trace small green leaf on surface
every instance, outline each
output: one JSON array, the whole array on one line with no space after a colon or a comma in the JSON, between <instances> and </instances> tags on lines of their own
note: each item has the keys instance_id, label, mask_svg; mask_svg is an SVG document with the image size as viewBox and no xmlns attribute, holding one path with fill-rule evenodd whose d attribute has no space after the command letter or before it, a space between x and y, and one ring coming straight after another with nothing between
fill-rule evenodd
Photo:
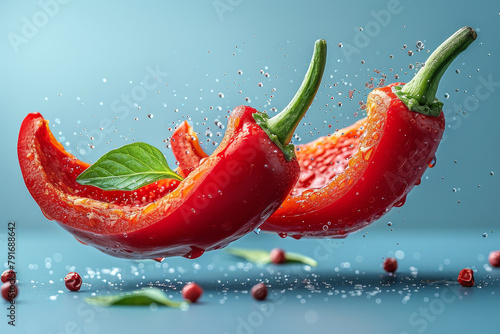
<instances>
[{"instance_id":1,"label":"small green leaf on surface","mask_svg":"<svg viewBox=\"0 0 500 334\"><path fill-rule=\"evenodd\" d=\"M316 267L318 265L317 261L312 258L309 257L301 254L287 252L285 256L286 256L286 262L289 263L302 263L308 265L312 267Z\"/></svg>"},{"instance_id":2,"label":"small green leaf on surface","mask_svg":"<svg viewBox=\"0 0 500 334\"><path fill-rule=\"evenodd\" d=\"M86 298L85 301L89 304L100 306L111 306L115 305L136 306L146 306L152 304L156 304L161 306L165 306L187 310L190 305L186 302L175 302L166 297L162 290L155 288L147 288L117 295L99 296Z\"/></svg>"},{"instance_id":3,"label":"small green leaf on surface","mask_svg":"<svg viewBox=\"0 0 500 334\"><path fill-rule=\"evenodd\" d=\"M259 249L235 248L227 248L226 251L230 254L241 258L253 263L262 264L267 264L271 263L270 251ZM286 263L300 263L315 267L318 265L317 261L307 256L301 254L295 253L285 252Z\"/></svg>"},{"instance_id":4,"label":"small green leaf on surface","mask_svg":"<svg viewBox=\"0 0 500 334\"><path fill-rule=\"evenodd\" d=\"M94 186L106 190L134 190L163 179L175 179L182 182L183 178L171 170L163 154L156 148L146 143L136 142L111 151L107 153L77 177L76 181L80 184Z\"/></svg>"}]
</instances>

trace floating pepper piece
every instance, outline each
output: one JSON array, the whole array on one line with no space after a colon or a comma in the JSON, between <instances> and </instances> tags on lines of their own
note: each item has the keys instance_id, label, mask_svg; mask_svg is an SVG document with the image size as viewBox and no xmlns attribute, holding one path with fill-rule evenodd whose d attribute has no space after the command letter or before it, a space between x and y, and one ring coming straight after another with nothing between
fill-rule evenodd
<instances>
[{"instance_id":1,"label":"floating pepper piece","mask_svg":"<svg viewBox=\"0 0 500 334\"><path fill-rule=\"evenodd\" d=\"M312 142L297 146L297 156L301 170L299 180L283 204L262 226L263 230L276 232L281 236L324 238L341 238L368 225L378 219L392 208L402 206L408 193L420 180L428 166L433 167L435 163L435 154L445 128L445 121L441 103L435 97L440 79L451 62L477 38L476 32L471 27L464 27L448 39L430 56L425 65L408 84L395 83L383 88L374 89L368 96L366 108L367 117L346 128L336 131L333 135L319 138ZM183 156L175 156L180 162Z\"/></svg>"},{"instance_id":2,"label":"floating pepper piece","mask_svg":"<svg viewBox=\"0 0 500 334\"><path fill-rule=\"evenodd\" d=\"M198 257L207 251L221 248L260 226L281 204L297 181L299 173L298 162L286 140L276 143L275 126L259 121L262 125L257 124L256 118L265 120L266 116L247 106L241 106L234 109L230 116L225 136L216 151L190 172L184 180L161 180L133 191L107 190L77 183L76 178L90 165L79 160L64 150L51 133L47 121L38 113L29 114L22 123L18 141L18 157L25 184L46 217L53 220L83 243L94 246L105 253L122 258L155 259L171 256ZM280 134L291 135L312 101L320 83L326 60L326 41L320 40L315 43L313 58L303 85L314 85L313 89L300 90L299 100L307 102L286 111L288 117L297 119L295 123L289 123L278 129Z\"/></svg>"}]
</instances>

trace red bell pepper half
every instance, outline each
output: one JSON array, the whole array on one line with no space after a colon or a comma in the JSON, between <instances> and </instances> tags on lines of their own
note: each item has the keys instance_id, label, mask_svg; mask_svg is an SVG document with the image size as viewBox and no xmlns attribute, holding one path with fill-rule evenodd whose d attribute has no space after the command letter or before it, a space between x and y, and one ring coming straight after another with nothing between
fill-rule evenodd
<instances>
[{"instance_id":1,"label":"red bell pepper half","mask_svg":"<svg viewBox=\"0 0 500 334\"><path fill-rule=\"evenodd\" d=\"M312 61L303 83L284 115L290 121L285 124L276 121L276 117L270 118L250 107L242 106L235 108L230 116L225 136L216 151L190 172L184 180L161 180L133 191L113 190L104 190L77 182L77 177L90 166L64 150L51 133L47 121L38 113L29 114L21 125L18 142L18 158L26 186L46 217L55 221L82 242L116 257L146 259L179 256L195 258L207 251L221 248L260 226L280 205L296 183L299 175L299 166L289 139L314 98L320 84L326 61L326 42L320 39L315 45Z\"/></svg>"},{"instance_id":2,"label":"red bell pepper half","mask_svg":"<svg viewBox=\"0 0 500 334\"><path fill-rule=\"evenodd\" d=\"M464 27L448 39L430 56L425 65L408 84L396 83L383 88L376 88L369 94L366 107L367 117L346 128L337 131L333 135L319 138L312 142L297 146L296 154L300 165L300 178L287 198L277 211L262 225L261 229L276 232L282 237L291 236L297 239L304 237L321 237L341 238L368 225L386 213L393 207L403 206L409 191L418 184L427 167L435 165L435 155L445 127L445 121L441 103L435 97L440 79L451 62L477 38L476 32L471 27ZM173 146L181 144L177 141L172 141L173 151L180 164L187 163L186 156ZM182 137L188 142L182 145L189 145L190 138ZM191 156L189 162L197 160Z\"/></svg>"}]
</instances>

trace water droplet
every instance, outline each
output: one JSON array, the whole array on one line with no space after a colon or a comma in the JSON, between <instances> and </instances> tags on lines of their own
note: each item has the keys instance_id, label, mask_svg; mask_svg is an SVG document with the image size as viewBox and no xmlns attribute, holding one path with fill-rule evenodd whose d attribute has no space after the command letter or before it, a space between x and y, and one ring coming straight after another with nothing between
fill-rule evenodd
<instances>
[{"instance_id":1,"label":"water droplet","mask_svg":"<svg viewBox=\"0 0 500 334\"><path fill-rule=\"evenodd\" d=\"M445 99L448 99L450 95L447 93L445 93L444 96Z\"/></svg>"},{"instance_id":2,"label":"water droplet","mask_svg":"<svg viewBox=\"0 0 500 334\"><path fill-rule=\"evenodd\" d=\"M343 47L343 44L342 43L338 43L338 47Z\"/></svg>"},{"instance_id":3,"label":"water droplet","mask_svg":"<svg viewBox=\"0 0 500 334\"><path fill-rule=\"evenodd\" d=\"M279 237L284 238L288 237L287 236L287 233L283 232L278 232Z\"/></svg>"},{"instance_id":4,"label":"water droplet","mask_svg":"<svg viewBox=\"0 0 500 334\"><path fill-rule=\"evenodd\" d=\"M195 259L199 257L204 254L205 250L195 246L191 246L190 245L191 249L188 253L183 256L186 258L191 259Z\"/></svg>"},{"instance_id":5,"label":"water droplet","mask_svg":"<svg viewBox=\"0 0 500 334\"><path fill-rule=\"evenodd\" d=\"M394 58L394 55L390 54L392 55L389 56L391 59Z\"/></svg>"},{"instance_id":6,"label":"water droplet","mask_svg":"<svg viewBox=\"0 0 500 334\"><path fill-rule=\"evenodd\" d=\"M262 229L258 228L254 230L254 233L258 235L260 234L261 230Z\"/></svg>"},{"instance_id":7,"label":"water droplet","mask_svg":"<svg viewBox=\"0 0 500 334\"><path fill-rule=\"evenodd\" d=\"M238 70L238 74L240 75L244 73L243 72L242 70Z\"/></svg>"},{"instance_id":8,"label":"water droplet","mask_svg":"<svg viewBox=\"0 0 500 334\"><path fill-rule=\"evenodd\" d=\"M490 171L490 175L493 176L494 175L494 171Z\"/></svg>"},{"instance_id":9,"label":"water droplet","mask_svg":"<svg viewBox=\"0 0 500 334\"><path fill-rule=\"evenodd\" d=\"M260 87L263 87L263 83L259 82L261 83L258 83L259 88Z\"/></svg>"},{"instance_id":10,"label":"water droplet","mask_svg":"<svg viewBox=\"0 0 500 334\"><path fill-rule=\"evenodd\" d=\"M461 70L457 69L454 71L458 74L461 72L459 71Z\"/></svg>"},{"instance_id":11,"label":"water droplet","mask_svg":"<svg viewBox=\"0 0 500 334\"><path fill-rule=\"evenodd\" d=\"M155 116L154 115L150 113L151 114L146 115L149 116L147 117L151 119Z\"/></svg>"},{"instance_id":12,"label":"water droplet","mask_svg":"<svg viewBox=\"0 0 500 334\"><path fill-rule=\"evenodd\" d=\"M388 226L392 226L392 222L388 222L387 224Z\"/></svg>"},{"instance_id":13,"label":"water droplet","mask_svg":"<svg viewBox=\"0 0 500 334\"><path fill-rule=\"evenodd\" d=\"M224 98L224 94L222 93L220 93L218 94L219 98Z\"/></svg>"},{"instance_id":14,"label":"water droplet","mask_svg":"<svg viewBox=\"0 0 500 334\"><path fill-rule=\"evenodd\" d=\"M404 195L396 204L393 205L396 207L401 207L405 204L406 200L406 197L408 196Z\"/></svg>"},{"instance_id":15,"label":"water droplet","mask_svg":"<svg viewBox=\"0 0 500 334\"><path fill-rule=\"evenodd\" d=\"M486 233L484 233L482 234L483 238L487 238L488 236L488 234Z\"/></svg>"},{"instance_id":16,"label":"water droplet","mask_svg":"<svg viewBox=\"0 0 500 334\"><path fill-rule=\"evenodd\" d=\"M416 47L417 51L420 51L424 49L424 47L425 47L423 42L421 41L417 41L416 43Z\"/></svg>"}]
</instances>

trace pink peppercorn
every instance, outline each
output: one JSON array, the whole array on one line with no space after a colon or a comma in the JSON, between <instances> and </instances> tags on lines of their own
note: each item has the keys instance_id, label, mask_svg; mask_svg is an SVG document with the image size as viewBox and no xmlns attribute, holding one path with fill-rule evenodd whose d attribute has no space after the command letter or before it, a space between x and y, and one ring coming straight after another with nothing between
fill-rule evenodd
<instances>
[{"instance_id":1,"label":"pink peppercorn","mask_svg":"<svg viewBox=\"0 0 500 334\"><path fill-rule=\"evenodd\" d=\"M500 267L500 250L496 250L498 251L492 251L489 255L489 262L492 267Z\"/></svg>"},{"instance_id":2,"label":"pink peppercorn","mask_svg":"<svg viewBox=\"0 0 500 334\"><path fill-rule=\"evenodd\" d=\"M461 286L467 287L471 287L474 286L474 275L472 270L468 268L464 269L462 269L459 274L457 281L459 282Z\"/></svg>"},{"instance_id":3,"label":"pink peppercorn","mask_svg":"<svg viewBox=\"0 0 500 334\"><path fill-rule=\"evenodd\" d=\"M251 290L251 294L253 298L260 301L266 299L268 293L266 285L263 283L259 283L255 285L254 285Z\"/></svg>"},{"instance_id":4,"label":"pink peppercorn","mask_svg":"<svg viewBox=\"0 0 500 334\"><path fill-rule=\"evenodd\" d=\"M397 260L394 258L388 257L390 258L386 258L383 264L383 269L388 272L391 273L395 272L397 270L398 266Z\"/></svg>"},{"instance_id":5,"label":"pink peppercorn","mask_svg":"<svg viewBox=\"0 0 500 334\"><path fill-rule=\"evenodd\" d=\"M2 273L1 277L1 281L2 283L6 283L10 281L13 283L15 283L16 277L16 273L12 270L6 270Z\"/></svg>"},{"instance_id":6,"label":"pink peppercorn","mask_svg":"<svg viewBox=\"0 0 500 334\"><path fill-rule=\"evenodd\" d=\"M80 275L75 272L71 272L66 275L65 279L65 284L68 290L73 291L79 291L82 284L82 279Z\"/></svg>"},{"instance_id":7,"label":"pink peppercorn","mask_svg":"<svg viewBox=\"0 0 500 334\"><path fill-rule=\"evenodd\" d=\"M272 263L277 264L282 264L286 262L286 254L284 250L280 248L274 248L270 253L270 258Z\"/></svg>"},{"instance_id":8,"label":"pink peppercorn","mask_svg":"<svg viewBox=\"0 0 500 334\"><path fill-rule=\"evenodd\" d=\"M183 287L182 291L182 295L184 299L188 300L193 303L194 303L201 297L203 293L203 288L202 290L201 286L196 283L193 282L188 284Z\"/></svg>"},{"instance_id":9,"label":"pink peppercorn","mask_svg":"<svg viewBox=\"0 0 500 334\"><path fill-rule=\"evenodd\" d=\"M18 290L16 284L12 284L9 282L5 283L4 283L1 288L1 293L3 298L8 301L11 301L16 298L18 294Z\"/></svg>"}]
</instances>

